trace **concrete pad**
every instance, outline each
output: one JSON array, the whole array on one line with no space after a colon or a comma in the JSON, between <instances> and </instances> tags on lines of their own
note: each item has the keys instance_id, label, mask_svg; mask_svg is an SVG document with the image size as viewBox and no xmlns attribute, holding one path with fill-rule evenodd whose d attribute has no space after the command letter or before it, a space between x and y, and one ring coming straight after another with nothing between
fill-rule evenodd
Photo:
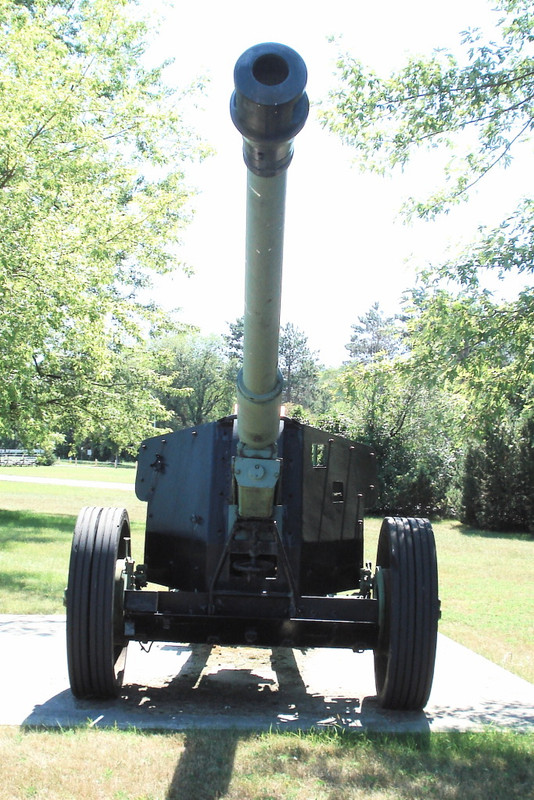
<instances>
[{"instance_id":1,"label":"concrete pad","mask_svg":"<svg viewBox=\"0 0 534 800\"><path fill-rule=\"evenodd\" d=\"M304 652L281 648L271 649L155 643L147 654L138 643L130 643L123 692L118 701L76 701L69 691L65 649L65 617L13 616L0 615L0 724L63 727L77 725L135 727L145 729L233 728L238 729L301 728L336 726L357 730L396 732L421 732L478 729L488 725L519 730L534 729L534 686L445 637L439 637L434 687L427 707L423 713L386 712L379 709L374 698L373 653L355 654L348 650L318 649Z\"/></svg>"}]
</instances>

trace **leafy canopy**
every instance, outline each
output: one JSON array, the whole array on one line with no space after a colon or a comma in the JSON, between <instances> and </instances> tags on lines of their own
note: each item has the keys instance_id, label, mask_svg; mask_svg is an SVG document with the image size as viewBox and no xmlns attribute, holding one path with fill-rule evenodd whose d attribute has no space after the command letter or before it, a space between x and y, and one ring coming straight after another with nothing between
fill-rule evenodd
<instances>
[{"instance_id":1,"label":"leafy canopy","mask_svg":"<svg viewBox=\"0 0 534 800\"><path fill-rule=\"evenodd\" d=\"M0 0L0 335L3 344L0 356L0 432L35 445L52 434L71 428L79 438L97 429L114 428L119 438L137 439L154 412L153 373L138 347L155 311L139 301L137 293L149 285L151 272L164 272L177 266L176 246L189 215L183 162L200 154L198 142L185 126L178 109L180 98L162 84L162 67L148 68L143 63L147 26L131 14L129 0L79 0L73 3L39 0L23 3Z\"/></svg>"},{"instance_id":2,"label":"leafy canopy","mask_svg":"<svg viewBox=\"0 0 534 800\"><path fill-rule=\"evenodd\" d=\"M352 325L352 333L350 342L345 345L350 354L351 358L360 363L371 363L381 357L388 360L401 353L403 349L402 341L401 320L400 316L386 317L380 307L379 303L375 302L371 308L363 315L358 318L359 322Z\"/></svg>"},{"instance_id":3,"label":"leafy canopy","mask_svg":"<svg viewBox=\"0 0 534 800\"><path fill-rule=\"evenodd\" d=\"M441 188L430 197L412 199L408 209L427 219L467 197L492 168L508 165L517 149L531 152L534 123L534 7L526 0L498 0L499 20L493 41L484 41L481 31L473 30L463 33L463 57L441 50L426 58L411 58L404 67L387 77L379 77L347 53L339 59L339 87L331 94L331 105L324 113L324 122L357 152L362 167L382 171L406 164L421 147L452 153ZM503 279L513 273L527 279L534 271L534 202L527 196L496 228L480 227L472 243L440 266L421 270L421 286L411 294L409 333L412 369L429 383L459 393L470 402L469 429L479 435L511 409L527 415L532 412L534 361L532 334L534 327L533 289L525 287L514 300L499 302L482 287L487 271Z\"/></svg>"},{"instance_id":4,"label":"leafy canopy","mask_svg":"<svg viewBox=\"0 0 534 800\"><path fill-rule=\"evenodd\" d=\"M194 426L209 422L231 413L235 400L235 385L232 365L226 356L223 337L214 336L203 336L194 331L188 331L172 336L163 337L154 341L153 350L158 356L160 374L168 378L168 385L160 395L161 402L167 411L166 417L173 429L190 426Z\"/></svg>"},{"instance_id":5,"label":"leafy canopy","mask_svg":"<svg viewBox=\"0 0 534 800\"><path fill-rule=\"evenodd\" d=\"M278 365L284 380L283 402L293 406L297 404L309 408L313 406L317 396L317 385L319 370L318 354L310 350L306 334L290 322L280 327L278 354ZM240 317L234 323L228 323L229 331L224 337L226 354L230 362L230 369L229 374L235 382L238 370L242 366L243 352L244 318Z\"/></svg>"},{"instance_id":6,"label":"leafy canopy","mask_svg":"<svg viewBox=\"0 0 534 800\"><path fill-rule=\"evenodd\" d=\"M498 24L496 42L484 42L480 30L468 30L463 35L464 61L444 50L435 51L429 58L411 58L403 68L384 79L368 69L350 54L341 55L338 62L340 85L331 95L331 104L324 114L325 123L347 143L356 149L365 168L382 171L397 165L404 166L419 147L455 149L455 156L447 168L446 187L425 201L413 201L413 209L421 216L434 215L462 197L496 164L509 165L513 147L531 139L534 122L534 58L529 50L534 38L534 12L530 0L499 0L496 7L505 13Z\"/></svg>"}]
</instances>

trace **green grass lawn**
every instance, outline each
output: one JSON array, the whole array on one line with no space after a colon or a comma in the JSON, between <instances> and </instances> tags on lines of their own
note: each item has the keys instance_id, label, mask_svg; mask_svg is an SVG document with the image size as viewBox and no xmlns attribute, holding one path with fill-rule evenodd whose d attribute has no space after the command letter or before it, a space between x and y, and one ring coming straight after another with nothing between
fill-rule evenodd
<instances>
[{"instance_id":1,"label":"green grass lawn","mask_svg":"<svg viewBox=\"0 0 534 800\"><path fill-rule=\"evenodd\" d=\"M534 536L527 534L496 533L474 530L457 522L435 525L438 549L442 606L442 617L440 631L498 664L534 683Z\"/></svg>"},{"instance_id":2,"label":"green grass lawn","mask_svg":"<svg viewBox=\"0 0 534 800\"><path fill-rule=\"evenodd\" d=\"M76 517L81 507L95 505L128 507L131 519L143 523L146 515L146 504L138 501L133 490L113 489L105 489L90 487L65 486L50 484L38 484L0 481L0 509L15 510L24 510L56 516L58 514Z\"/></svg>"},{"instance_id":3,"label":"green grass lawn","mask_svg":"<svg viewBox=\"0 0 534 800\"><path fill-rule=\"evenodd\" d=\"M439 629L442 633L509 670L534 683L534 536L530 534L495 533L475 530L456 521L433 522L438 558L439 584L442 613ZM374 562L381 519L371 519L366 522L366 558Z\"/></svg>"},{"instance_id":4,"label":"green grass lawn","mask_svg":"<svg viewBox=\"0 0 534 800\"><path fill-rule=\"evenodd\" d=\"M75 800L216 800L435 800L526 800L534 795L534 733L520 734L489 729L485 733L438 734L416 737L375 736L333 732L249 734L227 731L174 734L89 730L38 731L0 728L1 800L31 798ZM476 532L455 522L435 523L443 616L439 630L533 682L534 557L532 536ZM0 482L0 613L64 613L62 598L67 575L72 530L79 507L86 505L116 505L128 507L133 524L134 555L138 561L142 552L145 508L130 491ZM82 476L78 466L18 469L15 474L76 478ZM370 519L366 524L366 557L374 562L380 520ZM114 483L120 470L84 466L82 480L101 480L104 473ZM122 473L133 482L133 469Z\"/></svg>"},{"instance_id":5,"label":"green grass lawn","mask_svg":"<svg viewBox=\"0 0 534 800\"><path fill-rule=\"evenodd\" d=\"M135 479L136 463L120 464L116 468L106 463L99 463L80 461L76 464L68 461L59 461L51 466L40 466L10 467L0 466L0 475L12 475L20 477L37 477L60 478L83 480L133 483Z\"/></svg>"},{"instance_id":6,"label":"green grass lawn","mask_svg":"<svg viewBox=\"0 0 534 800\"><path fill-rule=\"evenodd\" d=\"M534 683L534 537L530 534L501 534L473 530L454 521L434 522L438 554L442 609L441 632ZM8 482L0 481L0 613L64 613L62 599L67 577L71 538L77 512L85 505L123 506L128 509L132 523L133 554L137 562L142 558L146 505L137 500L133 491ZM136 470L67 465L41 468L11 468L10 473L30 477L38 470L40 475L74 477L79 469L101 481L104 474L113 483L117 474L124 474L132 484ZM374 562L380 519L369 519L366 523L366 558Z\"/></svg>"},{"instance_id":7,"label":"green grass lawn","mask_svg":"<svg viewBox=\"0 0 534 800\"><path fill-rule=\"evenodd\" d=\"M28 798L63 800L263 800L503 800L526 800L531 797L534 784L534 734L515 734L507 732L440 734L419 737L358 735L336 732L246 734L232 731L193 731L183 734L104 730L24 731L0 728L0 758L2 765L0 800L24 800Z\"/></svg>"},{"instance_id":8,"label":"green grass lawn","mask_svg":"<svg viewBox=\"0 0 534 800\"><path fill-rule=\"evenodd\" d=\"M133 491L0 481L0 613L56 614L63 613L63 591L66 585L72 535L77 514L83 506L94 505L127 507L130 515L136 559L141 561L146 504L138 501ZM0 468L0 474L26 478L41 477L131 484L133 489L135 467L118 468L82 465L61 464L47 467Z\"/></svg>"}]
</instances>

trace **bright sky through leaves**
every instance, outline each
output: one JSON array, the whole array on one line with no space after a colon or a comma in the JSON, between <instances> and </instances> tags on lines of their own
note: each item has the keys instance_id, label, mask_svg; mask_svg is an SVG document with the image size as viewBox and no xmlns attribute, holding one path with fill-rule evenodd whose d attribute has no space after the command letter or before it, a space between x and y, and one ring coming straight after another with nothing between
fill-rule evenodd
<instances>
[{"instance_id":1,"label":"bright sky through leaves","mask_svg":"<svg viewBox=\"0 0 534 800\"><path fill-rule=\"evenodd\" d=\"M182 86L205 74L209 79L200 108L192 115L201 135L217 150L216 155L202 164L192 177L199 189L196 218L185 236L183 255L196 274L190 279L181 274L166 280L157 298L168 308L182 307L181 319L199 326L203 332L221 333L243 312L245 167L242 160L240 136L231 123L228 106L233 86L233 65L244 49L261 41L279 41L296 49L306 61L309 73L308 92L312 105L324 100L335 82L336 45L328 42L328 36L340 37L339 44L382 75L401 65L408 54L428 54L436 47L458 49L461 31L477 25L488 31L498 18L486 0L432 4L424 0L409 0L401 4L391 0L370 4L337 0L310 10L309 2L276 0L267 5L239 1L228 4L207 0L198 4L175 3L162 9L166 20L153 43L153 58L175 57L175 64L167 70L167 82ZM528 172L518 164L487 177L469 205L463 205L435 223L414 222L407 226L397 216L402 202L409 194L429 192L441 179L439 156L418 155L405 173L386 178L363 174L351 166L352 153L318 124L313 106L309 121L295 143L295 158L289 172L282 319L306 331L312 350L318 350L326 365L336 365L349 356L344 346L350 339L351 325L377 300L388 313L396 312L403 290L414 285L416 268L443 261L449 248L469 240L480 223L497 223L528 188Z\"/></svg>"}]
</instances>

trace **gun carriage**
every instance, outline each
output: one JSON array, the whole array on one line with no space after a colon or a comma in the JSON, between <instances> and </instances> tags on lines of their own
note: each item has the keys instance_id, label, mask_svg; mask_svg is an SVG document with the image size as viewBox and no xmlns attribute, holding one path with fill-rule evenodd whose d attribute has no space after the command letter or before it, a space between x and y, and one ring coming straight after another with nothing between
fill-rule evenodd
<instances>
[{"instance_id":1,"label":"gun carriage","mask_svg":"<svg viewBox=\"0 0 534 800\"><path fill-rule=\"evenodd\" d=\"M376 482L375 456L369 447L280 416L283 379L278 367L284 212L287 171L293 155L293 141L307 119L306 68L300 56L288 47L270 43L249 48L236 62L231 117L243 138L243 152L247 170L247 227L243 366L237 380L238 414L205 425L147 439L140 445L136 482L136 496L147 503L144 564L136 566L131 557L129 518L126 509L90 507L81 510L74 531L67 589L67 650L71 690L77 698L118 696L121 688L127 647L130 641L161 641L280 647L325 647L373 650L378 702L386 708L420 709L427 703L433 676L439 608L435 546L431 524L423 519L393 517L383 519L374 571L364 561L364 509L373 506Z\"/></svg>"}]
</instances>

